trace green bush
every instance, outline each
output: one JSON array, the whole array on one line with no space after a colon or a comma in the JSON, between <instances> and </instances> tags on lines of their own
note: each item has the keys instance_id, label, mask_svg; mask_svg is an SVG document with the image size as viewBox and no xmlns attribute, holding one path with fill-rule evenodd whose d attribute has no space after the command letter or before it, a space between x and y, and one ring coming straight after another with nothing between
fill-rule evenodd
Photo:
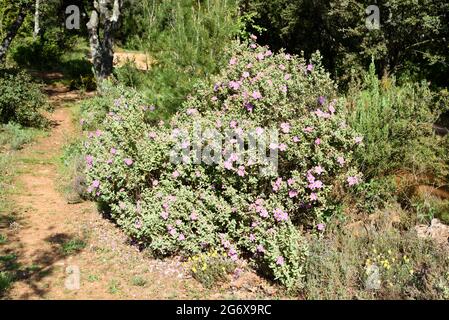
<instances>
[{"instance_id":1,"label":"green bush","mask_svg":"<svg viewBox=\"0 0 449 320\"><path fill-rule=\"evenodd\" d=\"M33 83L29 75L22 71L0 69L0 123L14 122L26 127L44 127L49 123L42 114L42 110L49 110L49 106L46 101L45 95L41 91L39 85Z\"/></svg>"},{"instance_id":2,"label":"green bush","mask_svg":"<svg viewBox=\"0 0 449 320\"><path fill-rule=\"evenodd\" d=\"M335 98L335 86L321 66L317 54L308 64L304 59L282 53L276 55L252 42L233 46L229 51L229 63L212 82L205 81L196 87L193 94L168 124L156 121L149 115L154 111L137 94L125 96L126 91L110 106L107 117L98 130L88 133L88 139L84 142L88 193L99 202L128 234L160 255L177 254L196 254L209 248L223 247L231 259L249 256L259 269L291 288L299 285L304 272L303 266L307 248L298 225L314 225L325 220L335 213L346 190L360 181L360 175L351 165L353 150L361 147L361 138L345 123L342 106ZM225 156L226 161L215 165L172 162L173 150L183 145L201 143L214 145L206 131L217 130L224 134L228 127L239 139L254 131L261 135L271 129L279 131L279 141L270 140L271 153L279 153L278 171L259 158L252 158L247 150L236 150L231 141L217 151ZM196 125L200 126L205 135L200 141L191 141ZM192 150L188 156L195 156Z\"/></svg>"},{"instance_id":3,"label":"green bush","mask_svg":"<svg viewBox=\"0 0 449 320\"><path fill-rule=\"evenodd\" d=\"M396 84L394 79L384 78L381 82L376 76L373 63L365 77L363 90L350 93L347 98L348 112L348 124L364 136L365 148L357 152L355 156L360 169L368 179L406 171L422 175L430 175L443 176L448 173L443 161L448 154L444 149L444 138L436 137L433 131L433 125L439 117L443 109L437 94L431 91L426 83L416 84L405 83L400 86Z\"/></svg>"}]
</instances>

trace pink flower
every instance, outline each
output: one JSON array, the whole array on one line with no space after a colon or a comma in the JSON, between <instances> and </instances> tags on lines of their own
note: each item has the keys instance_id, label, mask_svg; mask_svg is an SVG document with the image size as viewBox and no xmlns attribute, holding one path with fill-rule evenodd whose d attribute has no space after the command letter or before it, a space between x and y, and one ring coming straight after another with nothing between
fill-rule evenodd
<instances>
[{"instance_id":1,"label":"pink flower","mask_svg":"<svg viewBox=\"0 0 449 320\"><path fill-rule=\"evenodd\" d=\"M351 186L359 184L359 180L358 177L355 176L351 176L347 178L347 183L348 181L349 186Z\"/></svg>"},{"instance_id":2,"label":"pink flower","mask_svg":"<svg viewBox=\"0 0 449 320\"><path fill-rule=\"evenodd\" d=\"M294 198L297 197L298 193L298 191L296 190L290 190L289 192L289 196L290 198Z\"/></svg>"},{"instance_id":3,"label":"pink flower","mask_svg":"<svg viewBox=\"0 0 449 320\"><path fill-rule=\"evenodd\" d=\"M311 201L315 201L318 200L317 194L315 193L311 193L310 195L310 199Z\"/></svg>"},{"instance_id":4,"label":"pink flower","mask_svg":"<svg viewBox=\"0 0 449 320\"><path fill-rule=\"evenodd\" d=\"M248 63L246 66L247 70L248 69L252 68L253 64L252 63Z\"/></svg>"},{"instance_id":5,"label":"pink flower","mask_svg":"<svg viewBox=\"0 0 449 320\"><path fill-rule=\"evenodd\" d=\"M318 99L318 103L321 105L324 105L326 101L326 98L324 96L320 96Z\"/></svg>"},{"instance_id":6,"label":"pink flower","mask_svg":"<svg viewBox=\"0 0 449 320\"><path fill-rule=\"evenodd\" d=\"M193 211L190 216L190 218L193 222L194 221L198 220L198 217L196 212L194 211Z\"/></svg>"},{"instance_id":7,"label":"pink flower","mask_svg":"<svg viewBox=\"0 0 449 320\"><path fill-rule=\"evenodd\" d=\"M282 84L281 88L280 88L283 93L287 93L288 89L287 86L283 85Z\"/></svg>"},{"instance_id":8,"label":"pink flower","mask_svg":"<svg viewBox=\"0 0 449 320\"><path fill-rule=\"evenodd\" d=\"M257 252L262 253L266 252L265 251L265 248L263 247L264 246L259 244L256 248Z\"/></svg>"},{"instance_id":9,"label":"pink flower","mask_svg":"<svg viewBox=\"0 0 449 320\"><path fill-rule=\"evenodd\" d=\"M284 77L285 80L289 80L291 77L291 75L290 74L286 74Z\"/></svg>"},{"instance_id":10,"label":"pink flower","mask_svg":"<svg viewBox=\"0 0 449 320\"><path fill-rule=\"evenodd\" d=\"M292 138L293 142L298 143L300 140L298 136L295 136Z\"/></svg>"},{"instance_id":11,"label":"pink flower","mask_svg":"<svg viewBox=\"0 0 449 320\"><path fill-rule=\"evenodd\" d=\"M271 56L272 55L272 51L271 50L267 50L264 55L267 57Z\"/></svg>"},{"instance_id":12,"label":"pink flower","mask_svg":"<svg viewBox=\"0 0 449 320\"><path fill-rule=\"evenodd\" d=\"M165 220L167 220L169 215L168 212L164 211L163 210L160 214L161 217Z\"/></svg>"},{"instance_id":13,"label":"pink flower","mask_svg":"<svg viewBox=\"0 0 449 320\"><path fill-rule=\"evenodd\" d=\"M245 167L243 166L239 166L237 173L238 175L242 177L246 174L245 169Z\"/></svg>"},{"instance_id":14,"label":"pink flower","mask_svg":"<svg viewBox=\"0 0 449 320\"><path fill-rule=\"evenodd\" d=\"M253 242L257 239L256 238L254 234L250 234L249 238L251 242Z\"/></svg>"},{"instance_id":15,"label":"pink flower","mask_svg":"<svg viewBox=\"0 0 449 320\"><path fill-rule=\"evenodd\" d=\"M279 150L282 151L286 151L287 147L287 145L283 143L282 142L279 146Z\"/></svg>"},{"instance_id":16,"label":"pink flower","mask_svg":"<svg viewBox=\"0 0 449 320\"><path fill-rule=\"evenodd\" d=\"M359 137L361 136L355 138L355 142L356 144L360 144L363 140L363 137Z\"/></svg>"},{"instance_id":17,"label":"pink flower","mask_svg":"<svg viewBox=\"0 0 449 320\"><path fill-rule=\"evenodd\" d=\"M313 132L314 128L309 126L305 128L304 129L305 134L306 133L310 133Z\"/></svg>"},{"instance_id":18,"label":"pink flower","mask_svg":"<svg viewBox=\"0 0 449 320\"><path fill-rule=\"evenodd\" d=\"M85 158L86 163L88 166L92 166L94 158L93 156L89 155L88 154Z\"/></svg>"},{"instance_id":19,"label":"pink flower","mask_svg":"<svg viewBox=\"0 0 449 320\"><path fill-rule=\"evenodd\" d=\"M279 69L284 71L286 69L285 65L281 64L280 66L279 64Z\"/></svg>"},{"instance_id":20,"label":"pink flower","mask_svg":"<svg viewBox=\"0 0 449 320\"><path fill-rule=\"evenodd\" d=\"M325 224L323 223L321 223L317 225L318 232L319 231L324 231L325 229Z\"/></svg>"},{"instance_id":21,"label":"pink flower","mask_svg":"<svg viewBox=\"0 0 449 320\"><path fill-rule=\"evenodd\" d=\"M257 100L261 99L262 97L261 93L259 91L255 91L252 93L252 97Z\"/></svg>"},{"instance_id":22,"label":"pink flower","mask_svg":"<svg viewBox=\"0 0 449 320\"><path fill-rule=\"evenodd\" d=\"M155 139L157 136L156 132L150 132L148 135L150 139Z\"/></svg>"},{"instance_id":23,"label":"pink flower","mask_svg":"<svg viewBox=\"0 0 449 320\"><path fill-rule=\"evenodd\" d=\"M213 96L211 99L212 102L215 102L219 99L215 96Z\"/></svg>"},{"instance_id":24,"label":"pink flower","mask_svg":"<svg viewBox=\"0 0 449 320\"><path fill-rule=\"evenodd\" d=\"M283 133L289 133L290 131L290 124L288 123L281 123L281 125L280 126Z\"/></svg>"},{"instance_id":25,"label":"pink flower","mask_svg":"<svg viewBox=\"0 0 449 320\"><path fill-rule=\"evenodd\" d=\"M129 158L125 158L124 161L126 165L131 166L133 164L133 160Z\"/></svg>"},{"instance_id":26,"label":"pink flower","mask_svg":"<svg viewBox=\"0 0 449 320\"><path fill-rule=\"evenodd\" d=\"M276 264L281 266L284 265L285 262L283 257L281 256L279 256L276 261Z\"/></svg>"},{"instance_id":27,"label":"pink flower","mask_svg":"<svg viewBox=\"0 0 449 320\"><path fill-rule=\"evenodd\" d=\"M234 128L235 129L236 128L238 123L236 122L238 121L232 120L230 123L230 128Z\"/></svg>"},{"instance_id":28,"label":"pink flower","mask_svg":"<svg viewBox=\"0 0 449 320\"><path fill-rule=\"evenodd\" d=\"M240 83L236 81L230 81L229 83L229 87L234 90L238 90L240 87Z\"/></svg>"},{"instance_id":29,"label":"pink flower","mask_svg":"<svg viewBox=\"0 0 449 320\"><path fill-rule=\"evenodd\" d=\"M232 57L229 62L229 65L235 65L237 63L237 59L234 57Z\"/></svg>"},{"instance_id":30,"label":"pink flower","mask_svg":"<svg viewBox=\"0 0 449 320\"><path fill-rule=\"evenodd\" d=\"M242 76L243 78L247 78L250 77L250 73L246 71L244 72L243 72Z\"/></svg>"},{"instance_id":31,"label":"pink flower","mask_svg":"<svg viewBox=\"0 0 449 320\"><path fill-rule=\"evenodd\" d=\"M291 178L287 180L288 185L291 186L295 183L295 180L292 178Z\"/></svg>"},{"instance_id":32,"label":"pink flower","mask_svg":"<svg viewBox=\"0 0 449 320\"><path fill-rule=\"evenodd\" d=\"M269 148L269 149L274 150L278 148L278 144L274 143L270 143Z\"/></svg>"},{"instance_id":33,"label":"pink flower","mask_svg":"<svg viewBox=\"0 0 449 320\"><path fill-rule=\"evenodd\" d=\"M262 135L264 131L264 129L260 127L257 127L256 130L255 129L257 135Z\"/></svg>"},{"instance_id":34,"label":"pink flower","mask_svg":"<svg viewBox=\"0 0 449 320\"><path fill-rule=\"evenodd\" d=\"M180 173L176 170L175 170L172 175L174 177L172 178L176 178L175 179L179 177Z\"/></svg>"},{"instance_id":35,"label":"pink flower","mask_svg":"<svg viewBox=\"0 0 449 320\"><path fill-rule=\"evenodd\" d=\"M100 185L100 181L96 180L94 180L92 184L93 189L94 188L98 188Z\"/></svg>"},{"instance_id":36,"label":"pink flower","mask_svg":"<svg viewBox=\"0 0 449 320\"><path fill-rule=\"evenodd\" d=\"M186 114L189 115L193 115L199 112L198 111L198 110L193 108L189 108L188 110L187 108Z\"/></svg>"},{"instance_id":37,"label":"pink flower","mask_svg":"<svg viewBox=\"0 0 449 320\"><path fill-rule=\"evenodd\" d=\"M153 188L154 187L156 187L159 183L159 181L155 179L155 180L152 181Z\"/></svg>"},{"instance_id":38,"label":"pink flower","mask_svg":"<svg viewBox=\"0 0 449 320\"><path fill-rule=\"evenodd\" d=\"M182 241L186 239L185 238L184 234L181 233L178 238L181 242Z\"/></svg>"},{"instance_id":39,"label":"pink flower","mask_svg":"<svg viewBox=\"0 0 449 320\"><path fill-rule=\"evenodd\" d=\"M110 151L111 154L114 155L118 152L117 151L115 148L111 148Z\"/></svg>"},{"instance_id":40,"label":"pink flower","mask_svg":"<svg viewBox=\"0 0 449 320\"><path fill-rule=\"evenodd\" d=\"M321 139L319 138L318 138L315 140L315 144L318 145L322 144L321 143Z\"/></svg>"},{"instance_id":41,"label":"pink flower","mask_svg":"<svg viewBox=\"0 0 449 320\"><path fill-rule=\"evenodd\" d=\"M250 44L250 48L255 49L257 48L257 45L253 43L254 44Z\"/></svg>"},{"instance_id":42,"label":"pink flower","mask_svg":"<svg viewBox=\"0 0 449 320\"><path fill-rule=\"evenodd\" d=\"M233 168L232 163L228 161L225 161L224 164L224 168L228 170L232 170Z\"/></svg>"},{"instance_id":43,"label":"pink flower","mask_svg":"<svg viewBox=\"0 0 449 320\"><path fill-rule=\"evenodd\" d=\"M260 53L256 55L257 60L262 61L260 60L264 60L265 57L264 54Z\"/></svg>"},{"instance_id":44,"label":"pink flower","mask_svg":"<svg viewBox=\"0 0 449 320\"><path fill-rule=\"evenodd\" d=\"M330 105L328 108L328 109L332 114L335 113L336 110L335 109L333 105Z\"/></svg>"},{"instance_id":45,"label":"pink flower","mask_svg":"<svg viewBox=\"0 0 449 320\"><path fill-rule=\"evenodd\" d=\"M307 65L307 71L312 72L314 68L312 64L308 64L310 65Z\"/></svg>"},{"instance_id":46,"label":"pink flower","mask_svg":"<svg viewBox=\"0 0 449 320\"><path fill-rule=\"evenodd\" d=\"M261 207L260 210L259 215L263 218L268 218L269 215L267 210L265 208Z\"/></svg>"},{"instance_id":47,"label":"pink flower","mask_svg":"<svg viewBox=\"0 0 449 320\"><path fill-rule=\"evenodd\" d=\"M111 163L112 165L113 161L112 159L108 159L106 163L110 165Z\"/></svg>"},{"instance_id":48,"label":"pink flower","mask_svg":"<svg viewBox=\"0 0 449 320\"><path fill-rule=\"evenodd\" d=\"M286 212L279 208L277 208L273 211L275 220L279 222L288 220L288 216L287 212Z\"/></svg>"},{"instance_id":49,"label":"pink flower","mask_svg":"<svg viewBox=\"0 0 449 320\"><path fill-rule=\"evenodd\" d=\"M315 173L319 175L321 175L324 171L322 167L320 166L316 166L314 169Z\"/></svg>"},{"instance_id":50,"label":"pink flower","mask_svg":"<svg viewBox=\"0 0 449 320\"><path fill-rule=\"evenodd\" d=\"M337 158L337 162L341 165L339 166L344 166L345 163L345 159L344 158L340 156L340 157Z\"/></svg>"},{"instance_id":51,"label":"pink flower","mask_svg":"<svg viewBox=\"0 0 449 320\"><path fill-rule=\"evenodd\" d=\"M253 34L252 35L251 33L250 38L255 41L256 39L257 41L257 36Z\"/></svg>"}]
</instances>

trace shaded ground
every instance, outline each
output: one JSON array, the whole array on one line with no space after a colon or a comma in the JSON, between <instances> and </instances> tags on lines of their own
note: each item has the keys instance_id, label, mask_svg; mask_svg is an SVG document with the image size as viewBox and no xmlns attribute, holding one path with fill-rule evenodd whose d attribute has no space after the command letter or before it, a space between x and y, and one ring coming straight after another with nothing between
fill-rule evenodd
<instances>
[{"instance_id":1,"label":"shaded ground","mask_svg":"<svg viewBox=\"0 0 449 320\"><path fill-rule=\"evenodd\" d=\"M207 290L185 273L179 259L159 260L153 258L129 244L127 237L109 221L102 218L93 203L68 204L66 199L58 189L58 182L61 178L58 173L58 161L63 145L77 134L72 122L72 114L68 104L83 98L79 92L69 91L64 86L50 85L46 90L55 111L49 116L53 122L52 131L48 134L17 153L17 176L11 198L14 205L9 225L0 226L8 241L0 246L0 261L10 270L15 272L16 280L4 298L9 299L185 299L274 298L277 294L277 289L251 272L244 272L220 288L213 290ZM75 289L70 285L76 277L76 270L80 270L80 289Z\"/></svg>"}]
</instances>

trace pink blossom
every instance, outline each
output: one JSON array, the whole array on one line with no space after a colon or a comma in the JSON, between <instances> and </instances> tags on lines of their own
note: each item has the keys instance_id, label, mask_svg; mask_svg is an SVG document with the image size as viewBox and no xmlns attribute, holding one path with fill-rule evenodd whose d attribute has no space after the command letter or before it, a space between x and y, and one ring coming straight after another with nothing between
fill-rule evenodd
<instances>
[{"instance_id":1,"label":"pink blossom","mask_svg":"<svg viewBox=\"0 0 449 320\"><path fill-rule=\"evenodd\" d=\"M177 170L175 170L172 175L174 179L175 178L176 179L177 178L181 175L180 174Z\"/></svg>"},{"instance_id":2,"label":"pink blossom","mask_svg":"<svg viewBox=\"0 0 449 320\"><path fill-rule=\"evenodd\" d=\"M315 201L318 200L318 197L316 193L311 193L310 195L310 199L311 201Z\"/></svg>"},{"instance_id":3,"label":"pink blossom","mask_svg":"<svg viewBox=\"0 0 449 320\"><path fill-rule=\"evenodd\" d=\"M326 98L324 96L321 96L318 98L318 102L320 105L324 105L325 101L326 103Z\"/></svg>"},{"instance_id":4,"label":"pink blossom","mask_svg":"<svg viewBox=\"0 0 449 320\"><path fill-rule=\"evenodd\" d=\"M193 222L194 221L198 220L198 216L196 212L194 211L193 210L190 216L190 218Z\"/></svg>"},{"instance_id":5,"label":"pink blossom","mask_svg":"<svg viewBox=\"0 0 449 320\"><path fill-rule=\"evenodd\" d=\"M279 64L279 69L284 71L286 69L285 65L281 64L280 66Z\"/></svg>"},{"instance_id":6,"label":"pink blossom","mask_svg":"<svg viewBox=\"0 0 449 320\"><path fill-rule=\"evenodd\" d=\"M322 167L320 166L316 166L314 169L315 173L319 175L321 175L324 171Z\"/></svg>"},{"instance_id":7,"label":"pink blossom","mask_svg":"<svg viewBox=\"0 0 449 320\"><path fill-rule=\"evenodd\" d=\"M88 166L92 166L94 158L93 156L89 155L88 154L85 158L86 163Z\"/></svg>"},{"instance_id":8,"label":"pink blossom","mask_svg":"<svg viewBox=\"0 0 449 320\"><path fill-rule=\"evenodd\" d=\"M328 108L328 109L332 114L335 113L336 110L335 109L333 105L330 105Z\"/></svg>"},{"instance_id":9,"label":"pink blossom","mask_svg":"<svg viewBox=\"0 0 449 320\"><path fill-rule=\"evenodd\" d=\"M291 186L295 183L295 180L292 178L291 178L287 180L288 185Z\"/></svg>"},{"instance_id":10,"label":"pink blossom","mask_svg":"<svg viewBox=\"0 0 449 320\"><path fill-rule=\"evenodd\" d=\"M259 52L256 56L257 60L262 61L260 60L264 60L265 57L264 54L260 53Z\"/></svg>"},{"instance_id":11,"label":"pink blossom","mask_svg":"<svg viewBox=\"0 0 449 320\"><path fill-rule=\"evenodd\" d=\"M250 48L255 49L257 48L257 45L253 43L254 44L250 44Z\"/></svg>"},{"instance_id":12,"label":"pink blossom","mask_svg":"<svg viewBox=\"0 0 449 320\"><path fill-rule=\"evenodd\" d=\"M240 83L236 81L230 81L229 83L229 87L234 90L238 90L240 87Z\"/></svg>"},{"instance_id":13,"label":"pink blossom","mask_svg":"<svg viewBox=\"0 0 449 320\"><path fill-rule=\"evenodd\" d=\"M283 257L281 256L279 256L276 261L276 264L281 266L284 265L285 262Z\"/></svg>"},{"instance_id":14,"label":"pink blossom","mask_svg":"<svg viewBox=\"0 0 449 320\"><path fill-rule=\"evenodd\" d=\"M289 192L289 196L290 198L294 198L298 196L298 191L296 190L290 190Z\"/></svg>"},{"instance_id":15,"label":"pink blossom","mask_svg":"<svg viewBox=\"0 0 449 320\"><path fill-rule=\"evenodd\" d=\"M229 65L235 65L237 63L237 59L234 57L232 57L229 62Z\"/></svg>"},{"instance_id":16,"label":"pink blossom","mask_svg":"<svg viewBox=\"0 0 449 320\"><path fill-rule=\"evenodd\" d=\"M274 150L278 148L278 144L274 143L270 143L269 148L269 149Z\"/></svg>"},{"instance_id":17,"label":"pink blossom","mask_svg":"<svg viewBox=\"0 0 449 320\"><path fill-rule=\"evenodd\" d=\"M198 113L198 110L193 108L189 108L188 110L187 108L186 114L188 115L192 115Z\"/></svg>"},{"instance_id":18,"label":"pink blossom","mask_svg":"<svg viewBox=\"0 0 449 320\"><path fill-rule=\"evenodd\" d=\"M264 129L260 127L257 127L255 131L256 131L257 135L262 135L264 131Z\"/></svg>"},{"instance_id":19,"label":"pink blossom","mask_svg":"<svg viewBox=\"0 0 449 320\"><path fill-rule=\"evenodd\" d=\"M356 144L360 144L363 140L363 137L357 136L359 137L355 137L355 142Z\"/></svg>"},{"instance_id":20,"label":"pink blossom","mask_svg":"<svg viewBox=\"0 0 449 320\"><path fill-rule=\"evenodd\" d=\"M280 126L283 133L289 133L290 131L290 124L288 123L281 123L281 125Z\"/></svg>"},{"instance_id":21,"label":"pink blossom","mask_svg":"<svg viewBox=\"0 0 449 320\"><path fill-rule=\"evenodd\" d=\"M287 93L288 90L287 86L283 85L281 86L281 90L283 93Z\"/></svg>"},{"instance_id":22,"label":"pink blossom","mask_svg":"<svg viewBox=\"0 0 449 320\"><path fill-rule=\"evenodd\" d=\"M271 50L267 50L264 55L267 57L271 56L272 55L272 51Z\"/></svg>"},{"instance_id":23,"label":"pink blossom","mask_svg":"<svg viewBox=\"0 0 449 320\"><path fill-rule=\"evenodd\" d=\"M300 141L299 137L298 136L294 136L292 139L294 143L295 142L296 143Z\"/></svg>"},{"instance_id":24,"label":"pink blossom","mask_svg":"<svg viewBox=\"0 0 449 320\"><path fill-rule=\"evenodd\" d=\"M230 122L230 128L236 129L234 128L236 128L238 124L237 121L233 120L231 121Z\"/></svg>"},{"instance_id":25,"label":"pink blossom","mask_svg":"<svg viewBox=\"0 0 449 320\"><path fill-rule=\"evenodd\" d=\"M246 66L247 69L249 69L253 67L253 64L252 63L248 63Z\"/></svg>"},{"instance_id":26,"label":"pink blossom","mask_svg":"<svg viewBox=\"0 0 449 320\"><path fill-rule=\"evenodd\" d=\"M325 229L325 224L323 223L321 223L317 225L318 232L319 231L324 231Z\"/></svg>"},{"instance_id":27,"label":"pink blossom","mask_svg":"<svg viewBox=\"0 0 449 320\"><path fill-rule=\"evenodd\" d=\"M224 164L224 168L228 170L232 170L233 168L232 163L228 161L225 161Z\"/></svg>"},{"instance_id":28,"label":"pink blossom","mask_svg":"<svg viewBox=\"0 0 449 320\"><path fill-rule=\"evenodd\" d=\"M318 138L315 140L315 144L318 145L322 144L321 143L321 139L319 138Z\"/></svg>"},{"instance_id":29,"label":"pink blossom","mask_svg":"<svg viewBox=\"0 0 449 320\"><path fill-rule=\"evenodd\" d=\"M286 212L279 208L277 208L273 211L275 220L279 222L288 220L288 216L287 212Z\"/></svg>"},{"instance_id":30,"label":"pink blossom","mask_svg":"<svg viewBox=\"0 0 449 320\"><path fill-rule=\"evenodd\" d=\"M129 158L125 158L124 161L126 165L131 166L133 164L133 160Z\"/></svg>"},{"instance_id":31,"label":"pink blossom","mask_svg":"<svg viewBox=\"0 0 449 320\"><path fill-rule=\"evenodd\" d=\"M351 186L359 184L359 180L358 177L355 176L351 176L347 178L347 183L348 181L349 186Z\"/></svg>"},{"instance_id":32,"label":"pink blossom","mask_svg":"<svg viewBox=\"0 0 449 320\"><path fill-rule=\"evenodd\" d=\"M159 183L159 181L155 179L155 180L152 181L153 188L154 187L156 187Z\"/></svg>"},{"instance_id":33,"label":"pink blossom","mask_svg":"<svg viewBox=\"0 0 449 320\"><path fill-rule=\"evenodd\" d=\"M148 135L150 139L155 139L157 137L157 133L155 132L150 132Z\"/></svg>"},{"instance_id":34,"label":"pink blossom","mask_svg":"<svg viewBox=\"0 0 449 320\"><path fill-rule=\"evenodd\" d=\"M212 102L215 102L219 99L215 96L213 96L211 99Z\"/></svg>"},{"instance_id":35,"label":"pink blossom","mask_svg":"<svg viewBox=\"0 0 449 320\"><path fill-rule=\"evenodd\" d=\"M260 92L258 91L254 91L252 94L253 99L254 99L258 100L262 98L262 96Z\"/></svg>"},{"instance_id":36,"label":"pink blossom","mask_svg":"<svg viewBox=\"0 0 449 320\"><path fill-rule=\"evenodd\" d=\"M251 242L253 242L257 239L256 238L254 234L250 234L249 238Z\"/></svg>"},{"instance_id":37,"label":"pink blossom","mask_svg":"<svg viewBox=\"0 0 449 320\"><path fill-rule=\"evenodd\" d=\"M94 188L98 188L100 185L100 181L96 180L94 180L92 184L93 189Z\"/></svg>"},{"instance_id":38,"label":"pink blossom","mask_svg":"<svg viewBox=\"0 0 449 320\"><path fill-rule=\"evenodd\" d=\"M283 143L282 142L279 146L279 150L282 151L286 151L287 147L287 145Z\"/></svg>"},{"instance_id":39,"label":"pink blossom","mask_svg":"<svg viewBox=\"0 0 449 320\"><path fill-rule=\"evenodd\" d=\"M181 233L178 238L181 242L182 241L186 239L185 238L184 234Z\"/></svg>"},{"instance_id":40,"label":"pink blossom","mask_svg":"<svg viewBox=\"0 0 449 320\"><path fill-rule=\"evenodd\" d=\"M345 159L344 158L340 156L340 157L337 158L337 162L341 165L339 166L344 166L345 163Z\"/></svg>"},{"instance_id":41,"label":"pink blossom","mask_svg":"<svg viewBox=\"0 0 449 320\"><path fill-rule=\"evenodd\" d=\"M110 151L111 154L114 155L118 152L117 151L115 148L111 148Z\"/></svg>"},{"instance_id":42,"label":"pink blossom","mask_svg":"<svg viewBox=\"0 0 449 320\"><path fill-rule=\"evenodd\" d=\"M248 78L250 75L250 73L246 71L244 73L243 71L242 77L244 78Z\"/></svg>"},{"instance_id":43,"label":"pink blossom","mask_svg":"<svg viewBox=\"0 0 449 320\"><path fill-rule=\"evenodd\" d=\"M113 160L111 159L109 159L105 162L109 165L113 163Z\"/></svg>"},{"instance_id":44,"label":"pink blossom","mask_svg":"<svg viewBox=\"0 0 449 320\"><path fill-rule=\"evenodd\" d=\"M250 38L255 41L256 39L257 41L257 36L253 34L252 35L251 33Z\"/></svg>"},{"instance_id":45,"label":"pink blossom","mask_svg":"<svg viewBox=\"0 0 449 320\"><path fill-rule=\"evenodd\" d=\"M313 132L314 128L309 126L305 128L304 127L304 132L309 133Z\"/></svg>"},{"instance_id":46,"label":"pink blossom","mask_svg":"<svg viewBox=\"0 0 449 320\"><path fill-rule=\"evenodd\" d=\"M169 215L169 213L165 211L162 211L160 214L161 217L165 220L167 220Z\"/></svg>"},{"instance_id":47,"label":"pink blossom","mask_svg":"<svg viewBox=\"0 0 449 320\"><path fill-rule=\"evenodd\" d=\"M265 208L261 207L260 210L259 215L263 218L268 218L269 215L267 210Z\"/></svg>"},{"instance_id":48,"label":"pink blossom","mask_svg":"<svg viewBox=\"0 0 449 320\"><path fill-rule=\"evenodd\" d=\"M256 248L257 252L262 253L266 252L265 251L265 249L263 245L259 244Z\"/></svg>"},{"instance_id":49,"label":"pink blossom","mask_svg":"<svg viewBox=\"0 0 449 320\"><path fill-rule=\"evenodd\" d=\"M312 72L314 68L315 67L311 64L310 64L308 65L307 66L307 71Z\"/></svg>"},{"instance_id":50,"label":"pink blossom","mask_svg":"<svg viewBox=\"0 0 449 320\"><path fill-rule=\"evenodd\" d=\"M285 80L289 80L291 77L291 75L290 74L286 74L284 77Z\"/></svg>"},{"instance_id":51,"label":"pink blossom","mask_svg":"<svg viewBox=\"0 0 449 320\"><path fill-rule=\"evenodd\" d=\"M245 167L243 166L239 166L237 173L238 175L242 177L246 174L245 169Z\"/></svg>"}]
</instances>

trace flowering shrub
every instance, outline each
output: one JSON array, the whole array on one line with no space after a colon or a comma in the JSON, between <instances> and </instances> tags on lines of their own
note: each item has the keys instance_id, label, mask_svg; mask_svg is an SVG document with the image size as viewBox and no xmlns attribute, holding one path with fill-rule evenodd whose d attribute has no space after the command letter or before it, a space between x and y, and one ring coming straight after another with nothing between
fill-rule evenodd
<instances>
[{"instance_id":1,"label":"flowering shrub","mask_svg":"<svg viewBox=\"0 0 449 320\"><path fill-rule=\"evenodd\" d=\"M356 135L346 124L340 110L340 102L335 99L334 85L322 68L317 54L308 65L304 59L282 53L275 55L266 48L251 43L235 46L228 65L212 84L200 83L181 111L168 122L153 123L151 115L153 107L147 106L137 94L117 99L99 129L89 133L85 144L88 193L109 208L112 218L134 238L158 254L198 254L213 248L222 247L233 261L247 256L261 269L288 287L296 287L304 274L303 266L307 253L307 246L297 225L310 225L325 221L334 213L345 190L359 183L361 176L351 166L353 150L362 144L362 138ZM267 168L265 160L253 157L248 149L237 148L238 141L248 141L249 136L262 136L273 129L280 134L265 147L276 156L277 166ZM216 134L227 130L233 132L234 138L217 145ZM202 134L195 138L195 131L200 126ZM196 154L199 144L202 156ZM180 159L175 162L177 152Z\"/></svg>"}]
</instances>

